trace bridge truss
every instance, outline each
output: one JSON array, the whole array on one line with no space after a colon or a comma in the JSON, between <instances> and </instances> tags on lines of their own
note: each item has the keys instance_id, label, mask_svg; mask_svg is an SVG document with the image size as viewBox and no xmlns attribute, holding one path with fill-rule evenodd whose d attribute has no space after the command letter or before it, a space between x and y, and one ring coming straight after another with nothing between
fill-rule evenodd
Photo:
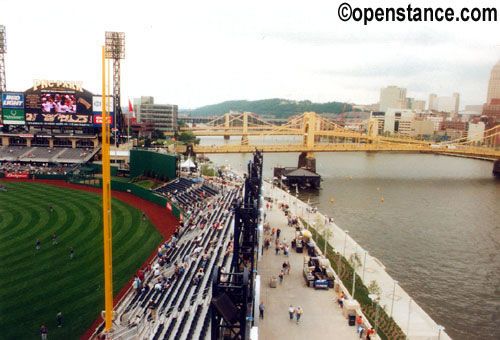
<instances>
[{"instance_id":1,"label":"bridge truss","mask_svg":"<svg viewBox=\"0 0 500 340\"><path fill-rule=\"evenodd\" d=\"M350 128L342 126L313 112L306 112L290 119L287 123L280 125L271 124L248 112L238 114L226 114L214 119L203 127L191 128L197 136L223 136L227 139L231 136L242 136L241 142L216 146L194 146L194 153L251 153L257 148L265 152L304 152L308 153L319 152L389 151L441 153L493 159L500 159L500 145L494 144L500 132L500 126L484 131L484 136L469 136L469 139L460 139L436 143L420 139L416 139L403 135L383 136L378 134L378 121L374 119ZM258 136L264 138L268 136L300 136L301 142L288 144L250 144L247 136ZM177 152L183 152L183 147L179 146Z\"/></svg>"}]
</instances>

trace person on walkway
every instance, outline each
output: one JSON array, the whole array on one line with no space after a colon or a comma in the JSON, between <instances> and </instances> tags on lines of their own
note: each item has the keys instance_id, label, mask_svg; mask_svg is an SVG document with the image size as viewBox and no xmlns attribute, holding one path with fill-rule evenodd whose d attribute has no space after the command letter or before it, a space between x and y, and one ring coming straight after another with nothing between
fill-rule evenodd
<instances>
[{"instance_id":1,"label":"person on walkway","mask_svg":"<svg viewBox=\"0 0 500 340\"><path fill-rule=\"evenodd\" d=\"M373 326L371 329L367 330L366 340L371 340L371 337L375 332L373 328Z\"/></svg>"},{"instance_id":2,"label":"person on walkway","mask_svg":"<svg viewBox=\"0 0 500 340\"><path fill-rule=\"evenodd\" d=\"M278 228L276 232L277 236L278 240L279 239L281 232L282 231Z\"/></svg>"},{"instance_id":3,"label":"person on walkway","mask_svg":"<svg viewBox=\"0 0 500 340\"><path fill-rule=\"evenodd\" d=\"M155 322L156 316L156 307L154 301L151 299L148 305L148 309L150 309L151 313L151 318L153 323Z\"/></svg>"},{"instance_id":4,"label":"person on walkway","mask_svg":"<svg viewBox=\"0 0 500 340\"><path fill-rule=\"evenodd\" d=\"M287 275L291 275L290 274L291 265L289 261L287 261L286 265L287 263Z\"/></svg>"},{"instance_id":5,"label":"person on walkway","mask_svg":"<svg viewBox=\"0 0 500 340\"><path fill-rule=\"evenodd\" d=\"M283 262L282 266L284 273L287 269L287 265L286 260L285 262Z\"/></svg>"},{"instance_id":6,"label":"person on walkway","mask_svg":"<svg viewBox=\"0 0 500 340\"><path fill-rule=\"evenodd\" d=\"M296 312L296 323L298 324L300 320L301 316L303 312L303 311L300 306L298 306Z\"/></svg>"},{"instance_id":7,"label":"person on walkway","mask_svg":"<svg viewBox=\"0 0 500 340\"><path fill-rule=\"evenodd\" d=\"M54 210L52 204L49 204L49 208L50 212L54 212L52 211Z\"/></svg>"},{"instance_id":8,"label":"person on walkway","mask_svg":"<svg viewBox=\"0 0 500 340\"><path fill-rule=\"evenodd\" d=\"M53 233L52 237L53 241L53 245L57 245L57 241L56 237L57 237L55 233Z\"/></svg>"},{"instance_id":9,"label":"person on walkway","mask_svg":"<svg viewBox=\"0 0 500 340\"><path fill-rule=\"evenodd\" d=\"M142 218L145 222L146 218L146 215L144 211L142 214Z\"/></svg>"},{"instance_id":10,"label":"person on walkway","mask_svg":"<svg viewBox=\"0 0 500 340\"><path fill-rule=\"evenodd\" d=\"M74 249L71 245L70 247L70 260L72 260L74 256Z\"/></svg>"},{"instance_id":11,"label":"person on walkway","mask_svg":"<svg viewBox=\"0 0 500 340\"><path fill-rule=\"evenodd\" d=\"M285 271L281 270L279 276L280 280L280 284L282 284L284 276L284 272Z\"/></svg>"},{"instance_id":12,"label":"person on walkway","mask_svg":"<svg viewBox=\"0 0 500 340\"><path fill-rule=\"evenodd\" d=\"M265 308L263 302L261 302L259 306L260 318L263 319L264 319L264 310Z\"/></svg>"},{"instance_id":13,"label":"person on walkway","mask_svg":"<svg viewBox=\"0 0 500 340\"><path fill-rule=\"evenodd\" d=\"M36 242L36 250L40 250L40 239L37 239Z\"/></svg>"},{"instance_id":14,"label":"person on walkway","mask_svg":"<svg viewBox=\"0 0 500 340\"><path fill-rule=\"evenodd\" d=\"M293 306L294 305L290 305L289 309L288 310L290 320L293 320L295 312L295 310Z\"/></svg>"},{"instance_id":15,"label":"person on walkway","mask_svg":"<svg viewBox=\"0 0 500 340\"><path fill-rule=\"evenodd\" d=\"M279 255L280 248L278 244L277 243L275 247L276 255Z\"/></svg>"},{"instance_id":16,"label":"person on walkway","mask_svg":"<svg viewBox=\"0 0 500 340\"><path fill-rule=\"evenodd\" d=\"M58 312L56 316L57 322L58 323L58 327L61 328L62 326L62 313L60 312Z\"/></svg>"},{"instance_id":17,"label":"person on walkway","mask_svg":"<svg viewBox=\"0 0 500 340\"><path fill-rule=\"evenodd\" d=\"M357 329L357 333L361 333L363 329L363 322L361 316L362 315L359 315L356 321Z\"/></svg>"},{"instance_id":18,"label":"person on walkway","mask_svg":"<svg viewBox=\"0 0 500 340\"><path fill-rule=\"evenodd\" d=\"M41 336L41 338L42 340L46 340L47 338L48 332L47 328L43 325L42 324L40 332Z\"/></svg>"}]
</instances>

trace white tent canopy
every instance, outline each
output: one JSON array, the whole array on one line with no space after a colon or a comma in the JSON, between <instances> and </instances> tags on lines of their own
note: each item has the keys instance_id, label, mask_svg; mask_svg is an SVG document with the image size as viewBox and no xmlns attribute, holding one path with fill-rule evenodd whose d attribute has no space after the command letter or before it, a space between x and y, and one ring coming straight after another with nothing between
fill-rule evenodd
<instances>
[{"instance_id":1,"label":"white tent canopy","mask_svg":"<svg viewBox=\"0 0 500 340\"><path fill-rule=\"evenodd\" d=\"M187 168L189 169L196 168L196 166L192 160L190 159L188 159L182 163L181 164L181 168Z\"/></svg>"}]
</instances>

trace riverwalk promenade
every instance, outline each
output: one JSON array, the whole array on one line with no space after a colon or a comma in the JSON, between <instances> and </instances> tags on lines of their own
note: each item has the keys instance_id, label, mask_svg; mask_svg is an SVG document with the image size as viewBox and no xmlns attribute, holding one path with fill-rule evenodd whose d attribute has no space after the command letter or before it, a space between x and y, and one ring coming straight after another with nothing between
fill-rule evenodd
<instances>
[{"instance_id":1,"label":"riverwalk promenade","mask_svg":"<svg viewBox=\"0 0 500 340\"><path fill-rule=\"evenodd\" d=\"M259 267L259 273L262 278L262 290L261 299L266 305L266 316L270 317L259 325L259 338L266 339L300 339L327 336L332 336L336 339L352 339L359 338L356 334L355 327L349 327L334 299L338 294L331 289L327 291L318 291L306 287L302 274L303 254L298 254L293 250L289 259L282 255L275 256L273 245L265 253ZM451 339L436 323L395 281L385 270L384 265L376 258L370 255L335 223L326 223L329 236L328 242L337 251L341 251L347 259L356 252L362 263L357 272L367 286L373 279L381 287L380 306L384 308L388 315L392 315L394 319L410 340L446 340ZM289 205L292 215L297 215L315 224L316 229L323 234L326 217L320 213L307 213L308 205L273 185L263 182L263 195ZM267 218L271 227L280 228L287 240L293 239L294 229L287 226L287 219L275 202L273 211L267 211ZM285 259L290 261L291 267L290 277L286 276L282 285L277 288L269 288L269 279L271 275L278 275L282 264ZM287 308L291 303L295 307L299 304L304 311L303 324L295 325L288 321ZM290 328L293 332L287 332Z\"/></svg>"},{"instance_id":2,"label":"riverwalk promenade","mask_svg":"<svg viewBox=\"0 0 500 340\"><path fill-rule=\"evenodd\" d=\"M264 250L264 254L259 265L259 274L261 278L261 290L260 299L265 305L264 319L258 321L259 333L259 340L285 339L290 340L321 339L325 338L343 340L352 340L359 339L355 326L349 326L347 320L342 314L342 310L336 302L337 293L332 289L326 290L317 290L307 287L303 275L304 256L308 252L298 253L291 247L289 256L285 256L282 251L276 256L274 243L273 241L268 250ZM266 211L266 220L272 227L281 229L280 240L286 239L289 245L295 234L295 228L287 226L287 219L282 211L275 205L272 211ZM271 276L278 277L284 261L289 261L291 267L290 274L285 276L282 284L278 281L276 289L270 287ZM304 312L299 324L289 319L288 309L291 304L295 309L299 305ZM269 238L269 234L264 237Z\"/></svg>"}]
</instances>

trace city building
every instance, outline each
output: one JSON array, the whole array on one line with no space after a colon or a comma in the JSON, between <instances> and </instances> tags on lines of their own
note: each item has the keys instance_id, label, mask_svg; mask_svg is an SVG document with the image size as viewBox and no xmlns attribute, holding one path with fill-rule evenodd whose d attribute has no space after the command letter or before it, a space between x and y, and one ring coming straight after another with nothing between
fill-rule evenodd
<instances>
[{"instance_id":1,"label":"city building","mask_svg":"<svg viewBox=\"0 0 500 340\"><path fill-rule=\"evenodd\" d=\"M442 116L434 116L426 115L424 119L432 122L433 123L433 127L434 131L438 131L439 129L440 124L444 119L444 117Z\"/></svg>"},{"instance_id":2,"label":"city building","mask_svg":"<svg viewBox=\"0 0 500 340\"><path fill-rule=\"evenodd\" d=\"M389 86L380 90L379 111L386 112L388 108L403 109L407 108L406 93L406 88L400 88L396 86Z\"/></svg>"},{"instance_id":3,"label":"city building","mask_svg":"<svg viewBox=\"0 0 500 340\"><path fill-rule=\"evenodd\" d=\"M466 122L446 120L440 123L439 129L439 133L443 134L446 136L453 137L449 139L454 139L467 138L468 132L468 123Z\"/></svg>"},{"instance_id":4,"label":"city building","mask_svg":"<svg viewBox=\"0 0 500 340\"><path fill-rule=\"evenodd\" d=\"M178 105L162 104L154 104L154 97L147 96L143 96L140 98L134 99L134 108L136 115L137 123L154 123L154 127L160 131L172 134L177 129Z\"/></svg>"},{"instance_id":5,"label":"city building","mask_svg":"<svg viewBox=\"0 0 500 340\"><path fill-rule=\"evenodd\" d=\"M465 111L469 112L473 112L479 115L480 114L481 114L483 107L483 105L465 105Z\"/></svg>"},{"instance_id":6,"label":"city building","mask_svg":"<svg viewBox=\"0 0 500 340\"><path fill-rule=\"evenodd\" d=\"M481 121L477 121L479 122L472 122L468 123L468 139L472 141L477 141L481 140L484 136L485 127L485 123Z\"/></svg>"},{"instance_id":7,"label":"city building","mask_svg":"<svg viewBox=\"0 0 500 340\"><path fill-rule=\"evenodd\" d=\"M459 105L460 97L459 93L455 93L451 96L443 96L439 97L435 94L429 94L429 107L428 107L430 111L436 111L450 113L454 115L458 113L459 109Z\"/></svg>"},{"instance_id":8,"label":"city building","mask_svg":"<svg viewBox=\"0 0 500 340\"><path fill-rule=\"evenodd\" d=\"M408 108L409 108L418 112L421 112L425 110L426 102L425 100L414 100L412 97L411 104Z\"/></svg>"},{"instance_id":9,"label":"city building","mask_svg":"<svg viewBox=\"0 0 500 340\"><path fill-rule=\"evenodd\" d=\"M410 126L411 122L415 117L415 111L408 109L399 109L389 108L385 114L384 125L384 134L392 135L397 133L401 133L400 130L400 125L404 125L403 130L406 134L409 134Z\"/></svg>"},{"instance_id":10,"label":"city building","mask_svg":"<svg viewBox=\"0 0 500 340\"><path fill-rule=\"evenodd\" d=\"M138 136L139 137L151 137L155 130L155 123L149 122L131 122L130 125L130 130L133 134Z\"/></svg>"},{"instance_id":11,"label":"city building","mask_svg":"<svg viewBox=\"0 0 500 340\"><path fill-rule=\"evenodd\" d=\"M482 113L484 116L484 120L486 124L485 129L488 130L500 125L500 61L498 61L491 71L488 87L487 100L483 107ZM500 145L500 134L498 134L492 142L496 145ZM486 137L490 135L490 132L486 133Z\"/></svg>"}]
</instances>

